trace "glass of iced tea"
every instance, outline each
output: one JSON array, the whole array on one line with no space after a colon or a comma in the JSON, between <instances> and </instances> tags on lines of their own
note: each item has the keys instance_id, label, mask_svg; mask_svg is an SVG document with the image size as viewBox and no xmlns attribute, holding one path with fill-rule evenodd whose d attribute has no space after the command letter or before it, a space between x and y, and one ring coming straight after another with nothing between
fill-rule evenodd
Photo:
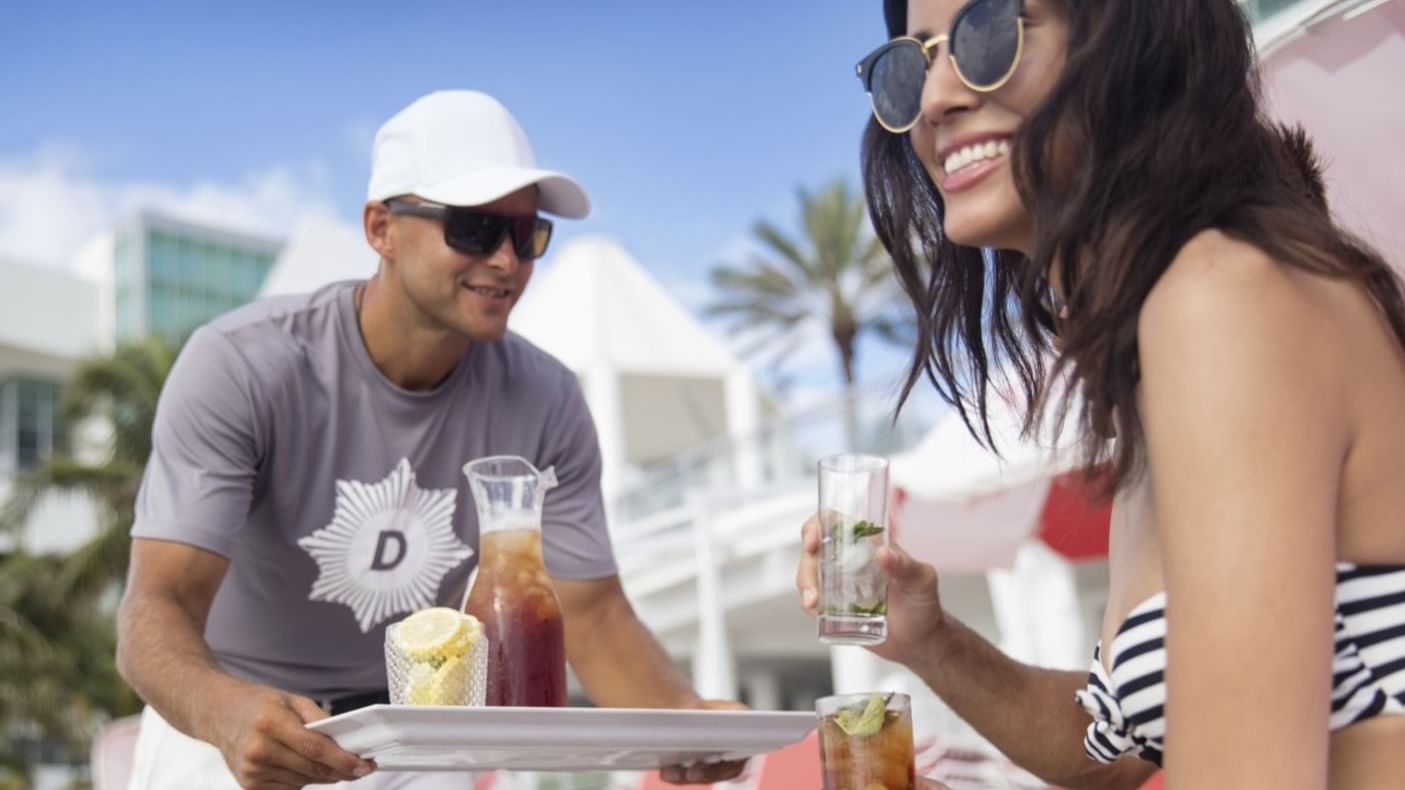
<instances>
[{"instance_id":1,"label":"glass of iced tea","mask_svg":"<svg viewBox=\"0 0 1405 790\"><path fill-rule=\"evenodd\" d=\"M915 786L915 752L909 696L895 693L832 695L818 700L815 707L820 720L819 741L825 790L912 790Z\"/></svg>"}]
</instances>

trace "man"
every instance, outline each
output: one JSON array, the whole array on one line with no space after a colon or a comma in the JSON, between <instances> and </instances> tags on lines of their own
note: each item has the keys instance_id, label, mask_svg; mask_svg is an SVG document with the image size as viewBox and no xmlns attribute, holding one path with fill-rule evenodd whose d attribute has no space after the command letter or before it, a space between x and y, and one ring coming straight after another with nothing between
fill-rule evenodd
<instances>
[{"instance_id":1,"label":"man","mask_svg":"<svg viewBox=\"0 0 1405 790\"><path fill-rule=\"evenodd\" d=\"M557 472L561 485L547 496L543 527L544 557L562 603L569 661L593 701L602 706L736 707L736 703L701 700L634 613L620 587L603 513L598 443L575 377L558 362L507 330L507 319L550 239L551 224L538 211L579 219L588 213L588 197L570 177L537 168L528 140L507 110L485 94L457 90L426 95L389 120L377 133L363 228L381 263L369 281L328 286L312 295L259 301L196 330L183 350L161 397L148 467L138 501L129 582L119 613L118 668L146 702L132 788L281 788L358 779L355 788L463 788L463 775L375 773L375 767L304 724L385 699L384 627L416 608L461 603L477 542L476 514L461 468L468 459L513 453ZM671 781L719 781L739 774L740 764L668 769Z\"/></svg>"}]
</instances>

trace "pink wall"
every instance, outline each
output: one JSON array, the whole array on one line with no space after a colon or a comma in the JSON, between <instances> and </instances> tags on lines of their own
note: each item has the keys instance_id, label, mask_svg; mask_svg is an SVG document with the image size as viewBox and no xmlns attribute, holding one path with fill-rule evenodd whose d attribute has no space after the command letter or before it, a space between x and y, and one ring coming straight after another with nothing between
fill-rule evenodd
<instances>
[{"instance_id":1,"label":"pink wall","mask_svg":"<svg viewBox=\"0 0 1405 790\"><path fill-rule=\"evenodd\" d=\"M1337 18L1321 24L1271 53L1262 63L1267 98L1276 117L1304 124L1326 162L1331 205L1341 223L1373 243L1389 261L1405 272L1405 0L1391 0L1347 22Z\"/></svg>"}]
</instances>

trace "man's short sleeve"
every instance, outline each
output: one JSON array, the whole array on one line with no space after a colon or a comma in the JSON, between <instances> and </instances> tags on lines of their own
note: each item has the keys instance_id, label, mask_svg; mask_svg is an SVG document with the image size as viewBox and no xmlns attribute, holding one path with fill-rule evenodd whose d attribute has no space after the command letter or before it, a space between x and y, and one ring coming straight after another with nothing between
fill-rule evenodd
<instances>
[{"instance_id":1,"label":"man's short sleeve","mask_svg":"<svg viewBox=\"0 0 1405 790\"><path fill-rule=\"evenodd\" d=\"M544 464L555 467L559 486L546 494L543 518L543 552L548 571L554 576L567 579L594 579L615 575L617 569L608 529L600 484L602 463L595 426L575 377L565 373L559 401L546 426Z\"/></svg>"},{"instance_id":2,"label":"man's short sleeve","mask_svg":"<svg viewBox=\"0 0 1405 790\"><path fill-rule=\"evenodd\" d=\"M260 434L253 391L244 359L229 339L217 330L202 327L186 342L161 392L153 430L153 447L137 500L132 537L167 540L193 545L228 557L232 555L249 513L260 457Z\"/></svg>"}]
</instances>

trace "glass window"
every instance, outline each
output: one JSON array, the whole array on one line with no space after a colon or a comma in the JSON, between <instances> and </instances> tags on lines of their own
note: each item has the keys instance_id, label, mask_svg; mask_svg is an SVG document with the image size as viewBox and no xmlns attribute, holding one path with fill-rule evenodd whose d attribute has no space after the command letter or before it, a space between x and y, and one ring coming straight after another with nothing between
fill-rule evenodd
<instances>
[{"instance_id":1,"label":"glass window","mask_svg":"<svg viewBox=\"0 0 1405 790\"><path fill-rule=\"evenodd\" d=\"M212 287L212 248L210 244L192 239L189 245L189 251L187 259L186 282L192 292L204 292Z\"/></svg>"},{"instance_id":2,"label":"glass window","mask_svg":"<svg viewBox=\"0 0 1405 790\"><path fill-rule=\"evenodd\" d=\"M149 237L149 277L154 282L166 283L175 279L178 270L177 251L174 239L164 233L152 232Z\"/></svg>"},{"instance_id":3,"label":"glass window","mask_svg":"<svg viewBox=\"0 0 1405 790\"><path fill-rule=\"evenodd\" d=\"M180 283L193 285L198 279L197 246L189 239L181 237L178 241L178 252L180 279Z\"/></svg>"},{"instance_id":4,"label":"glass window","mask_svg":"<svg viewBox=\"0 0 1405 790\"><path fill-rule=\"evenodd\" d=\"M17 387L16 382L0 382L0 476L8 478L14 475L16 464L16 441L17 427L15 418Z\"/></svg>"},{"instance_id":5,"label":"glass window","mask_svg":"<svg viewBox=\"0 0 1405 790\"><path fill-rule=\"evenodd\" d=\"M1251 20L1256 23L1272 17L1285 10L1302 2L1302 0L1246 0L1245 5Z\"/></svg>"},{"instance_id":6,"label":"glass window","mask_svg":"<svg viewBox=\"0 0 1405 790\"><path fill-rule=\"evenodd\" d=\"M271 269L274 263L274 257L270 255L258 255L256 280L254 284L254 292L256 293L261 288Z\"/></svg>"},{"instance_id":7,"label":"glass window","mask_svg":"<svg viewBox=\"0 0 1405 790\"><path fill-rule=\"evenodd\" d=\"M133 268L131 258L133 250L133 245L130 238L127 234L123 233L117 236L114 243L114 263L113 274L115 283L120 286L127 283L132 274Z\"/></svg>"},{"instance_id":8,"label":"glass window","mask_svg":"<svg viewBox=\"0 0 1405 790\"><path fill-rule=\"evenodd\" d=\"M251 254L246 252L239 255L240 265L239 269L240 275L237 281L237 287L231 295L238 299L249 299L257 292L260 281L257 258Z\"/></svg>"},{"instance_id":9,"label":"glass window","mask_svg":"<svg viewBox=\"0 0 1405 790\"><path fill-rule=\"evenodd\" d=\"M48 458L54 447L61 439L62 431L57 423L59 388L55 382L17 377L0 385L0 446L0 470L8 473L21 472L32 468Z\"/></svg>"},{"instance_id":10,"label":"glass window","mask_svg":"<svg viewBox=\"0 0 1405 790\"><path fill-rule=\"evenodd\" d=\"M178 322L175 313L176 305L171 291L163 285L153 286L150 292L150 305L148 313L151 329L156 332L169 336L173 336L173 331Z\"/></svg>"},{"instance_id":11,"label":"glass window","mask_svg":"<svg viewBox=\"0 0 1405 790\"><path fill-rule=\"evenodd\" d=\"M230 292L234 286L237 276L233 266L233 257L231 249L226 246L211 247L209 264L210 268L209 292L222 297Z\"/></svg>"}]
</instances>

